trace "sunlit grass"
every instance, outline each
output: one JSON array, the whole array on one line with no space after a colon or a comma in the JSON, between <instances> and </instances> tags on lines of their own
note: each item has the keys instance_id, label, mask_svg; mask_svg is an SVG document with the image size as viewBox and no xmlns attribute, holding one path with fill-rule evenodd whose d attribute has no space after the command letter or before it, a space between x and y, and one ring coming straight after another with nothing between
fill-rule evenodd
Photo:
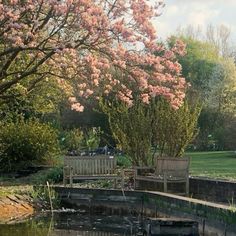
<instances>
[{"instance_id":1,"label":"sunlit grass","mask_svg":"<svg viewBox=\"0 0 236 236\"><path fill-rule=\"evenodd\" d=\"M233 151L222 151L218 152L196 152L186 153L186 156L190 156L191 158L191 163L190 172L192 176L203 176L212 178L227 179L232 179L236 180L236 153Z\"/></svg>"}]
</instances>

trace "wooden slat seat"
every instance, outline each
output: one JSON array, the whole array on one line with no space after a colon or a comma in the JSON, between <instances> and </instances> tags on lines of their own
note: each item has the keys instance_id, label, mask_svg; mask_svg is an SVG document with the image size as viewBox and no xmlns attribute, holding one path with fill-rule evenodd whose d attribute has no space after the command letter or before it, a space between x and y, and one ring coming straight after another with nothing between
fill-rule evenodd
<instances>
[{"instance_id":1,"label":"wooden slat seat","mask_svg":"<svg viewBox=\"0 0 236 236\"><path fill-rule=\"evenodd\" d=\"M168 192L168 183L184 183L185 185L185 194L189 196L189 169L190 159L188 158L176 158L164 157L160 157L156 159L156 163L154 167L153 168L147 167L135 167L135 174L134 178L135 182L134 187L136 187L136 181L139 180L163 183L164 187L164 192ZM151 174L149 173L145 173L145 170L150 170L152 169L153 170ZM141 173L143 172L144 174Z\"/></svg>"},{"instance_id":2,"label":"wooden slat seat","mask_svg":"<svg viewBox=\"0 0 236 236\"><path fill-rule=\"evenodd\" d=\"M123 173L122 176L118 175L116 167L117 167L117 161L115 157L111 156L104 155L101 155L97 156L65 156L64 159L64 177L63 181L65 186L68 179L69 180L71 187L73 183L73 180L85 180L108 179L114 179L116 184L116 180L121 179L122 181L122 186L123 184Z\"/></svg>"}]
</instances>

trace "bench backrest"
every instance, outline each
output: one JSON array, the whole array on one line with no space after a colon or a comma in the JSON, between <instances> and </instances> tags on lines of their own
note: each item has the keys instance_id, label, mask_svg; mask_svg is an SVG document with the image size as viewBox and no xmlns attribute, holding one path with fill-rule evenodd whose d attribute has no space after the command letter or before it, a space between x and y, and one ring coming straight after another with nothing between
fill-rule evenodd
<instances>
[{"instance_id":1,"label":"bench backrest","mask_svg":"<svg viewBox=\"0 0 236 236\"><path fill-rule=\"evenodd\" d=\"M117 162L115 157L114 157L103 155L99 156L65 156L64 159L64 167L72 167L73 169L73 175L95 175L110 174L114 174L116 167Z\"/></svg>"},{"instance_id":2,"label":"bench backrest","mask_svg":"<svg viewBox=\"0 0 236 236\"><path fill-rule=\"evenodd\" d=\"M163 157L159 157L157 158L156 159L156 167L155 174L159 175L163 175L165 173L170 173L173 175L178 175L185 176L188 174L189 170L190 160L188 157L182 158Z\"/></svg>"}]
</instances>

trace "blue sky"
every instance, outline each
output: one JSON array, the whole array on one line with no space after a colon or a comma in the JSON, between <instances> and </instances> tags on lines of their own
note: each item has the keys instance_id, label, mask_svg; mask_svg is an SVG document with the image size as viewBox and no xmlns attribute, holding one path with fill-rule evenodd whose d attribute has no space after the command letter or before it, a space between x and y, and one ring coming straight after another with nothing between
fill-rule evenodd
<instances>
[{"instance_id":1,"label":"blue sky","mask_svg":"<svg viewBox=\"0 0 236 236\"><path fill-rule=\"evenodd\" d=\"M164 0L166 5L162 11L162 15L155 20L154 23L157 29L158 35L162 38L164 38L176 31L179 26L184 27L191 24L197 27L201 27L203 31L208 24L211 24L215 26L223 24L230 28L231 32L232 42L233 40L235 45L236 41L236 0Z\"/></svg>"}]
</instances>

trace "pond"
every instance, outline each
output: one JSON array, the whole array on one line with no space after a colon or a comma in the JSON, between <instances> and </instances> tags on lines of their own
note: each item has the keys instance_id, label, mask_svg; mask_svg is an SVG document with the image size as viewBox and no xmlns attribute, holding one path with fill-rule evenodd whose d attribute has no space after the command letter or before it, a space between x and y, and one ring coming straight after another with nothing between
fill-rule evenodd
<instances>
[{"instance_id":1,"label":"pond","mask_svg":"<svg viewBox=\"0 0 236 236\"><path fill-rule=\"evenodd\" d=\"M110 216L100 215L95 215L91 216L86 213L76 212L72 213L64 212L59 212L54 214L53 218L50 214L41 215L21 223L17 223L9 225L0 225L0 236L81 236L119 236L121 235L126 236L130 236L137 235L139 224L137 218L133 217L127 217L111 215Z\"/></svg>"}]
</instances>

